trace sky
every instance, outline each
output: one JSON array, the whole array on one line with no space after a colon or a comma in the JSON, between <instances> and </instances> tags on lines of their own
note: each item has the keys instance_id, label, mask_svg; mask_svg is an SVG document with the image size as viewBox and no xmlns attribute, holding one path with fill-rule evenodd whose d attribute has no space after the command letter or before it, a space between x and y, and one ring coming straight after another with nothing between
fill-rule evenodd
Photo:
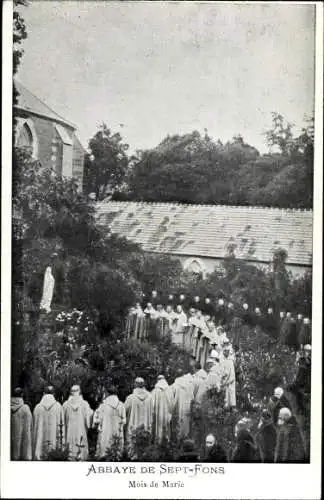
<instances>
[{"instance_id":1,"label":"sky","mask_svg":"<svg viewBox=\"0 0 324 500\"><path fill-rule=\"evenodd\" d=\"M167 135L188 133L197 130L203 133L206 128L210 136L226 142L239 133L261 152L267 151L263 133L271 125L271 112L276 111L298 126L302 125L305 114L312 114L314 105L314 42L315 9L313 5L263 3L243 4L225 3L175 2L52 1L31 0L28 7L20 10L27 24L28 37L22 45L25 51L18 75L22 83L63 117L77 125L79 138L85 147L103 121L115 132L120 132L132 151L154 147Z\"/></svg>"}]
</instances>

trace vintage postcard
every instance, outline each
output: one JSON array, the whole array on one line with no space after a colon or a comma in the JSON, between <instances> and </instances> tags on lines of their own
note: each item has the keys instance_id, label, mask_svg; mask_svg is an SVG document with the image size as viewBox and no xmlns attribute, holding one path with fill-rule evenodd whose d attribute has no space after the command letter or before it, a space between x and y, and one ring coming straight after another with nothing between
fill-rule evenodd
<instances>
[{"instance_id":1,"label":"vintage postcard","mask_svg":"<svg viewBox=\"0 0 324 500\"><path fill-rule=\"evenodd\" d=\"M1 414L1 493L4 498L124 498L319 500L321 477L322 261L323 5L319 2L248 2L41 0L8 0L4 2L2 187Z\"/></svg>"}]
</instances>

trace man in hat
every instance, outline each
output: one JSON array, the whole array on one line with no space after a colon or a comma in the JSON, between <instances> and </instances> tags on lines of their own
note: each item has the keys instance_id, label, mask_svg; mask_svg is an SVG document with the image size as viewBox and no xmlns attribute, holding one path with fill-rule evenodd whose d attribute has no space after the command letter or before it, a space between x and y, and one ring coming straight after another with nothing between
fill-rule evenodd
<instances>
[{"instance_id":1,"label":"man in hat","mask_svg":"<svg viewBox=\"0 0 324 500\"><path fill-rule=\"evenodd\" d=\"M225 407L230 409L236 406L236 388L235 369L233 360L230 354L230 346L228 342L223 345L223 357L221 361L222 367L222 387L225 391L225 399L224 403Z\"/></svg>"},{"instance_id":2,"label":"man in hat","mask_svg":"<svg viewBox=\"0 0 324 500\"><path fill-rule=\"evenodd\" d=\"M271 413L267 410L263 410L260 421L258 427L258 431L255 438L256 443L259 447L261 458L263 463L273 463L274 461L275 449L276 445L277 433L276 428L273 422Z\"/></svg>"},{"instance_id":3,"label":"man in hat","mask_svg":"<svg viewBox=\"0 0 324 500\"><path fill-rule=\"evenodd\" d=\"M11 400L11 459L16 461L21 460L23 461L32 460L32 426L33 428L32 415L29 406L24 403L22 389L18 387L13 392Z\"/></svg>"},{"instance_id":4,"label":"man in hat","mask_svg":"<svg viewBox=\"0 0 324 500\"><path fill-rule=\"evenodd\" d=\"M106 388L105 393L105 398L95 412L92 426L97 427L98 431L96 454L97 459L104 458L109 450L114 446L116 446L117 458L122 456L124 444L124 427L126 423L126 417L125 406L119 399L117 395L117 388L111 385Z\"/></svg>"},{"instance_id":5,"label":"man in hat","mask_svg":"<svg viewBox=\"0 0 324 500\"><path fill-rule=\"evenodd\" d=\"M46 386L43 396L39 404L35 407L33 415L34 417L34 438L33 442L34 446L34 460L43 460L46 456L46 452L56 448L56 447L61 448L64 443L64 418L63 409L60 403L56 401L54 394L54 390L53 386Z\"/></svg>"},{"instance_id":6,"label":"man in hat","mask_svg":"<svg viewBox=\"0 0 324 500\"><path fill-rule=\"evenodd\" d=\"M277 438L275 453L275 463L305 463L306 455L303 441L301 433L296 421L295 417L292 416L290 409L281 407L278 418L278 424L279 430Z\"/></svg>"},{"instance_id":7,"label":"man in hat","mask_svg":"<svg viewBox=\"0 0 324 500\"><path fill-rule=\"evenodd\" d=\"M170 440L170 427L172 415L174 407L174 401L172 391L164 376L165 375L159 375L153 391L151 393L153 400L153 437L156 443L159 444L165 439Z\"/></svg>"},{"instance_id":8,"label":"man in hat","mask_svg":"<svg viewBox=\"0 0 324 500\"><path fill-rule=\"evenodd\" d=\"M88 445L87 432L91 425L91 421L93 413L87 401L84 400L79 385L73 385L68 400L63 405L65 428L65 441L68 446L71 460L87 460L88 456Z\"/></svg>"},{"instance_id":9,"label":"man in hat","mask_svg":"<svg viewBox=\"0 0 324 500\"><path fill-rule=\"evenodd\" d=\"M151 395L145 387L145 380L141 377L137 377L135 380L133 392L126 399L125 404L127 427L128 444L131 445L131 441L134 434L139 427L142 427L146 432L152 433L153 415L153 399Z\"/></svg>"}]
</instances>

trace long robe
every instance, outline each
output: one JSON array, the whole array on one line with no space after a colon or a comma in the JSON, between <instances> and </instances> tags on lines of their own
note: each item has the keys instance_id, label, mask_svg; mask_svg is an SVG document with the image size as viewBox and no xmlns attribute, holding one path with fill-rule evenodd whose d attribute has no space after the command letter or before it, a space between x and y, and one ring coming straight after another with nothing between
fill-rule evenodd
<instances>
[{"instance_id":1,"label":"long robe","mask_svg":"<svg viewBox=\"0 0 324 500\"><path fill-rule=\"evenodd\" d=\"M191 414L191 409L192 403L194 399L194 390L193 375L191 381L187 375L183 375L183 376L176 378L172 386L173 395L175 404L174 405L174 409L173 418L174 422L177 427L177 431L180 436L184 437L188 436L190 432Z\"/></svg>"},{"instance_id":2,"label":"long robe","mask_svg":"<svg viewBox=\"0 0 324 500\"><path fill-rule=\"evenodd\" d=\"M11 460L22 460L26 461L32 459L32 414L28 405L24 403L23 398L17 397L13 397L11 400Z\"/></svg>"},{"instance_id":3,"label":"long robe","mask_svg":"<svg viewBox=\"0 0 324 500\"><path fill-rule=\"evenodd\" d=\"M171 429L170 426L174 405L174 400L171 388L165 379L161 379L156 383L155 387L152 392L153 404L153 434L155 442L160 443L162 442L163 438L170 439L170 433Z\"/></svg>"},{"instance_id":4,"label":"long robe","mask_svg":"<svg viewBox=\"0 0 324 500\"><path fill-rule=\"evenodd\" d=\"M43 288L43 292L40 304L40 308L41 310L45 310L47 313L51 312L51 304L53 296L55 281L54 277L52 274L52 269L49 265L45 270Z\"/></svg>"},{"instance_id":5,"label":"long robe","mask_svg":"<svg viewBox=\"0 0 324 500\"><path fill-rule=\"evenodd\" d=\"M185 326L187 323L187 318L186 314L182 311L180 313L176 312L174 314L172 325L172 341L177 345L183 347L184 339L184 332Z\"/></svg>"},{"instance_id":6,"label":"long robe","mask_svg":"<svg viewBox=\"0 0 324 500\"><path fill-rule=\"evenodd\" d=\"M93 425L98 425L98 432L96 452L97 459L105 456L107 452L112 446L116 445L118 449L116 454L122 455L124 444L124 427L126 423L126 416L125 405L120 401L116 395L110 395L100 405L94 414Z\"/></svg>"},{"instance_id":7,"label":"long robe","mask_svg":"<svg viewBox=\"0 0 324 500\"><path fill-rule=\"evenodd\" d=\"M194 398L196 402L197 394L199 393L200 389L200 388L204 383L207 377L207 372L203 369L201 369L195 373L194 378Z\"/></svg>"},{"instance_id":8,"label":"long robe","mask_svg":"<svg viewBox=\"0 0 324 500\"><path fill-rule=\"evenodd\" d=\"M234 363L232 359L228 358L224 358L221 362L222 368L222 385L225 390L225 407L232 407L236 406L236 387L235 372Z\"/></svg>"},{"instance_id":9,"label":"long robe","mask_svg":"<svg viewBox=\"0 0 324 500\"><path fill-rule=\"evenodd\" d=\"M125 330L127 337L127 339L136 337L135 336L135 329L137 316L136 312L132 312L128 314L126 321Z\"/></svg>"},{"instance_id":10,"label":"long robe","mask_svg":"<svg viewBox=\"0 0 324 500\"><path fill-rule=\"evenodd\" d=\"M65 438L66 443L69 447L70 455L70 459L87 460L88 456L88 446L87 431L91 424L91 420L93 413L88 403L84 400L82 396L70 396L68 400L63 405L65 428L66 433Z\"/></svg>"},{"instance_id":11,"label":"long robe","mask_svg":"<svg viewBox=\"0 0 324 500\"><path fill-rule=\"evenodd\" d=\"M64 443L64 419L63 410L61 404L57 402L52 394L45 394L42 398L39 404L35 407L33 415L34 417L34 430L33 434L34 438L33 442L34 448L34 460L41 460L45 458L47 452L57 447L61 447Z\"/></svg>"},{"instance_id":12,"label":"long robe","mask_svg":"<svg viewBox=\"0 0 324 500\"><path fill-rule=\"evenodd\" d=\"M202 317L198 318L199 317L196 317L192 318L191 323L194 328L193 334L192 337L192 352L196 359L196 361L199 361L200 357L200 352L201 342L200 340L202 336L202 332L206 329L206 325L205 321Z\"/></svg>"},{"instance_id":13,"label":"long robe","mask_svg":"<svg viewBox=\"0 0 324 500\"><path fill-rule=\"evenodd\" d=\"M132 393L126 398L125 405L127 425L127 433L129 440L135 430L139 427L143 427L145 431L152 432L153 414L153 400L151 394L144 388L135 388Z\"/></svg>"},{"instance_id":14,"label":"long robe","mask_svg":"<svg viewBox=\"0 0 324 500\"><path fill-rule=\"evenodd\" d=\"M300 430L294 417L291 417L289 421L279 427L279 431L277 437L275 452L275 463L301 463L305 462L306 454Z\"/></svg>"}]
</instances>

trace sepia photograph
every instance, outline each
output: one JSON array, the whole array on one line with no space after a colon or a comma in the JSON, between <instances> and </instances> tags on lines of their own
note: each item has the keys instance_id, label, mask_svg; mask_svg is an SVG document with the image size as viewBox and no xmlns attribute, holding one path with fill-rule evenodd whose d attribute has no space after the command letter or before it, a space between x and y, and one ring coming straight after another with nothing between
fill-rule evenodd
<instances>
[{"instance_id":1,"label":"sepia photograph","mask_svg":"<svg viewBox=\"0 0 324 500\"><path fill-rule=\"evenodd\" d=\"M321 310L315 306L314 288L322 258L314 264L314 234L321 240L321 227L315 232L316 192L322 192L322 177L315 178L315 138L323 116L316 112L316 58L318 19L324 12L316 2L218 2L51 0L10 0L12 23L12 67L8 101L12 98L12 137L7 138L12 153L10 227L9 285L8 336L8 401L1 405L8 418L7 447L3 446L10 462L23 462L22 467L57 467L57 462L84 463L82 474L89 479L121 472L137 474L124 481L130 495L145 498L186 498L191 480L177 478L177 473L220 479L232 464L259 464L258 471L273 463L273 480L283 464L310 466L320 459L320 447L312 448L314 438L321 440L321 428L313 425L314 405L321 402L320 386L315 393L313 357L317 358L316 384L321 378L321 338ZM137 477L138 472L160 474L155 485L152 477ZM299 473L289 468L289 478ZM218 498L216 491L205 498Z\"/></svg>"}]
</instances>

